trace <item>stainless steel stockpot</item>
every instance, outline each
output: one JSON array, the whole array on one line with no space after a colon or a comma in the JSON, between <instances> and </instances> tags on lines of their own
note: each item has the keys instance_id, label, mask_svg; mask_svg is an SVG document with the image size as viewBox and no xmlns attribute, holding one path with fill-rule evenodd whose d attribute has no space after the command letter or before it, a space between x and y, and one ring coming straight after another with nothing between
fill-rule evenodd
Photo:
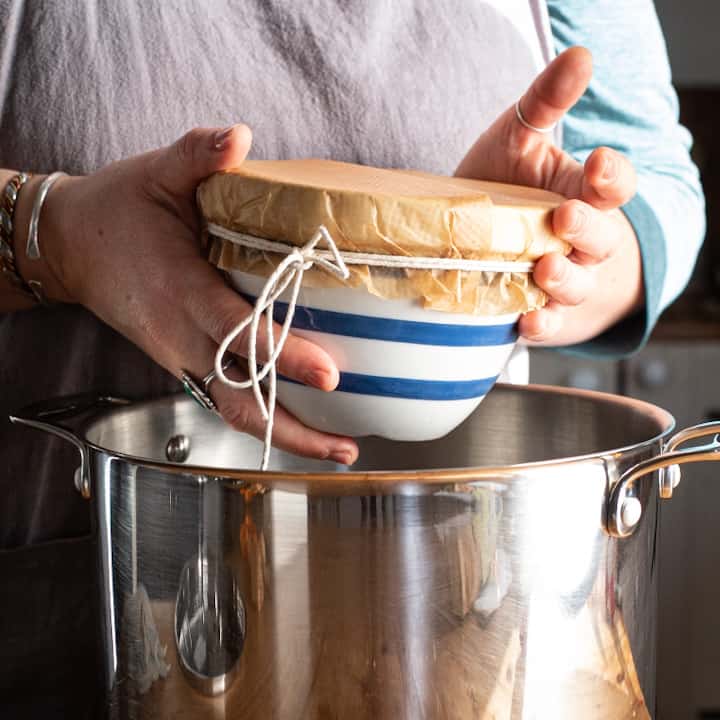
<instances>
[{"instance_id":1,"label":"stainless steel stockpot","mask_svg":"<svg viewBox=\"0 0 720 720\"><path fill-rule=\"evenodd\" d=\"M426 443L397 443L371 438L362 440L360 461L351 469L274 452L269 473L256 472L263 448L256 440L235 433L184 395L138 404L111 398L66 398L22 411L13 420L66 438L77 446L82 460L74 481L93 506L102 592L102 618L109 717L117 718L352 719L393 720L441 719L590 720L653 717L654 702L658 497L669 497L679 478L678 463L720 458L717 440L704 447L678 450L687 440L720 432L718 422L691 428L671 437L673 418L658 407L615 396L553 388L497 386L470 419L446 438Z\"/></svg>"}]
</instances>

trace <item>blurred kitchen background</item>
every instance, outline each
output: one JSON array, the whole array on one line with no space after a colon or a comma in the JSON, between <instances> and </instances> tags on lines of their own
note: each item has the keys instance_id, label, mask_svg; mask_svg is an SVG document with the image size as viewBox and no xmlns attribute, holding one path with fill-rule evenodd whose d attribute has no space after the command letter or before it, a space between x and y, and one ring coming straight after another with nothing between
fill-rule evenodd
<instances>
[{"instance_id":1,"label":"blurred kitchen background","mask_svg":"<svg viewBox=\"0 0 720 720\"><path fill-rule=\"evenodd\" d=\"M584 361L548 351L533 351L530 381L622 393L652 402L671 411L680 427L720 417L720 185L720 62L717 58L720 0L656 0L655 4L665 32L675 84L680 97L681 120L695 138L693 157L700 168L706 195L708 225L705 245L688 290L662 317L648 346L632 359L616 362ZM720 720L720 467L712 463L683 467L683 480L672 500L663 501L659 547L660 565L660 595L658 661L658 720Z\"/></svg>"}]
</instances>

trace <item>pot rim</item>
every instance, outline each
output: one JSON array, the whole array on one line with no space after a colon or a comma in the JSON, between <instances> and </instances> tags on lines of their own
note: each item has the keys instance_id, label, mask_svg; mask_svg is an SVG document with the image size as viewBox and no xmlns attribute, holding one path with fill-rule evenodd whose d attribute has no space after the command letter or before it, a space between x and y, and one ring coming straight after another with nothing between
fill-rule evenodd
<instances>
[{"instance_id":1,"label":"pot rim","mask_svg":"<svg viewBox=\"0 0 720 720\"><path fill-rule=\"evenodd\" d=\"M213 467L166 461L159 461L104 448L86 438L87 432L105 413L88 418L81 428L80 442L93 451L134 465L176 474L204 476L239 481L247 485L272 487L278 489L297 491L313 487L342 491L342 486L351 486L356 491L359 486L368 489L409 486L434 488L451 485L470 484L480 481L506 482L520 475L526 475L536 469L582 463L606 463L609 459L652 446L668 437L675 427L676 421L669 412L660 407L638 399L596 391L535 384L524 385L522 390L583 398L628 407L655 420L664 430L641 442L596 452L538 461L532 461L501 466L477 466L457 468L398 470L387 471L383 470L328 472L279 471ZM119 406L116 410L146 404L176 403L178 394L159 399ZM512 388L517 386L499 383L497 387Z\"/></svg>"}]
</instances>

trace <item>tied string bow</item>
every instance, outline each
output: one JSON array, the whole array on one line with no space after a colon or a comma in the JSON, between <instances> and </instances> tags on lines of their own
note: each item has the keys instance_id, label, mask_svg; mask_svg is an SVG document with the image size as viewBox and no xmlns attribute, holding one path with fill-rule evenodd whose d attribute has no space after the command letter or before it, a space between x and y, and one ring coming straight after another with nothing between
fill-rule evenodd
<instances>
[{"instance_id":1,"label":"tied string bow","mask_svg":"<svg viewBox=\"0 0 720 720\"><path fill-rule=\"evenodd\" d=\"M294 248L280 263L269 277L256 301L252 313L244 319L226 336L216 352L214 365L217 379L234 390L252 388L257 405L266 424L261 470L267 470L271 446L277 390L277 362L289 334L303 278L305 271L316 265L340 279L348 280L349 271L331 235L324 226L320 226L315 234L304 246ZM231 344L249 325L248 355L248 379L243 381L232 380L227 376L223 367L223 359ZM274 303L291 286L288 309L276 343L273 331ZM259 329L263 314L266 322L268 360L259 369L257 361L257 346ZM318 253L317 245L323 239L332 259ZM261 382L268 377L267 403L263 395Z\"/></svg>"}]
</instances>

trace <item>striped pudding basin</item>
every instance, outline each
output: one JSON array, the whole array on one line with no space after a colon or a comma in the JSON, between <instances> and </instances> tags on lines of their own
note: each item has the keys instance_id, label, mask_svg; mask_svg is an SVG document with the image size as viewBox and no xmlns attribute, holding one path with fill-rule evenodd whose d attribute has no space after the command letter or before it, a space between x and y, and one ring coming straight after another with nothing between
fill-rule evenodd
<instances>
[{"instance_id":1,"label":"striped pudding basin","mask_svg":"<svg viewBox=\"0 0 720 720\"><path fill-rule=\"evenodd\" d=\"M353 436L375 435L398 441L426 441L446 435L470 415L492 387L508 361L517 340L517 314L487 317L425 310L412 300L383 300L357 288L302 288L292 323L293 333L311 340L330 354L340 371L339 385L334 392L327 393L278 376L278 401L308 426L327 432ZM267 279L233 270L229 275L234 286L253 304ZM282 322L286 317L287 303L277 302L275 308L275 321Z\"/></svg>"}]
</instances>

